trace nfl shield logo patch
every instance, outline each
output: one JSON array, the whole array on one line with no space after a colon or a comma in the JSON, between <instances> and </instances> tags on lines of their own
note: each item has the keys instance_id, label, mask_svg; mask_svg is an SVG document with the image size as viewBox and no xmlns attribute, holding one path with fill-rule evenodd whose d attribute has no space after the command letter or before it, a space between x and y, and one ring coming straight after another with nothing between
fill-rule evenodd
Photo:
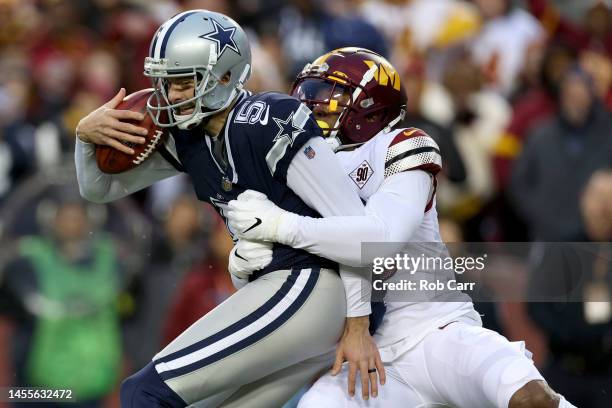
<instances>
[{"instance_id":1,"label":"nfl shield logo patch","mask_svg":"<svg viewBox=\"0 0 612 408\"><path fill-rule=\"evenodd\" d=\"M308 159L312 159L315 157L316 153L312 147L310 146L309 146L305 148L303 152L306 156Z\"/></svg>"}]
</instances>

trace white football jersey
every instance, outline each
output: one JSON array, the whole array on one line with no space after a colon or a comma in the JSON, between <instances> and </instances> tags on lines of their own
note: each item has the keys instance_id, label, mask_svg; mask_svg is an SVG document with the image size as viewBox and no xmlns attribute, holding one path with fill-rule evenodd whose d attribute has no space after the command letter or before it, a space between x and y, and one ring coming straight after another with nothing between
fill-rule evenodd
<instances>
[{"instance_id":1,"label":"white football jersey","mask_svg":"<svg viewBox=\"0 0 612 408\"><path fill-rule=\"evenodd\" d=\"M431 196L426 208L423 220L411 237L410 242L434 243L441 242L435 202L435 176L441 168L441 159L437 145L432 138L419 129L409 128L396 130L386 133L382 131L366 143L355 150L338 152L337 156L360 197L366 202L378 191L385 178L400 172L420 169L432 173L432 183ZM387 310L384 319L375 336L383 361L391 361L417 344L430 331L455 320L475 320L481 325L480 316L475 310L469 296L461 295L460 301L448 302L386 302Z\"/></svg>"}]
</instances>

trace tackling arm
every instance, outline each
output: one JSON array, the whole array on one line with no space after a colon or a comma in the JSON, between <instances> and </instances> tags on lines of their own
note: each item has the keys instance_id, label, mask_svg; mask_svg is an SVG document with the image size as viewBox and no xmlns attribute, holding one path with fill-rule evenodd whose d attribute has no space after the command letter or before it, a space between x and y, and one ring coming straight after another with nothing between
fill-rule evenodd
<instances>
[{"instance_id":1,"label":"tackling arm","mask_svg":"<svg viewBox=\"0 0 612 408\"><path fill-rule=\"evenodd\" d=\"M319 219L295 215L284 218L279 227L279 237L284 244L299 248L346 265L357 266L367 265L372 261L361 257L361 242L386 242L399 244L407 242L421 222L431 193L432 186L431 175L422 170L414 170L393 175L387 178L379 189L368 201L365 214L357 217L336 216ZM389 247L389 254L377 254L383 256L394 253L395 248Z\"/></svg>"},{"instance_id":2,"label":"tackling arm","mask_svg":"<svg viewBox=\"0 0 612 408\"><path fill-rule=\"evenodd\" d=\"M333 152L322 138L312 138L308 143L315 153L313 158L299 152L292 160L287 172L287 185L307 204L319 212L322 216L327 217L342 215L349 219L365 214L363 204L346 177L343 170ZM371 311L370 302L362 302L362 288L369 288L369 279L352 268L340 264L340 272L345 288L347 299L347 317L370 315Z\"/></svg>"}]
</instances>

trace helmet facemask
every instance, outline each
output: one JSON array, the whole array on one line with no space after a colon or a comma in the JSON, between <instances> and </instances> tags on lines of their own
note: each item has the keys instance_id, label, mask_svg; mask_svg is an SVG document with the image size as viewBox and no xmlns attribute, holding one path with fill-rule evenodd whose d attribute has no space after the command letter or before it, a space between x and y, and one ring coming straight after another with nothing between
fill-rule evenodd
<instances>
[{"instance_id":1,"label":"helmet facemask","mask_svg":"<svg viewBox=\"0 0 612 408\"><path fill-rule=\"evenodd\" d=\"M229 99L220 104L216 101L212 104L207 100L221 84L219 79L212 70L213 64L206 66L197 66L175 70L167 70L165 66L168 61L145 58L145 75L151 78L154 91L147 103L147 107L155 124L160 127L170 127L177 126L183 129L188 129L198 124L205 118L215 114L224 109L233 101L237 92ZM172 80L190 79L194 85L194 95L190 98L172 104L169 98L169 88ZM180 114L182 109L193 106L193 111L187 114Z\"/></svg>"},{"instance_id":2,"label":"helmet facemask","mask_svg":"<svg viewBox=\"0 0 612 408\"><path fill-rule=\"evenodd\" d=\"M344 121L348 114L352 109L352 98L353 90L348 84L337 81L319 78L320 77L303 77L294 86L292 92L292 96L296 97L311 109L316 119L317 123L322 130L327 142L336 150L341 146L345 144L345 140L341 140L340 130Z\"/></svg>"}]
</instances>

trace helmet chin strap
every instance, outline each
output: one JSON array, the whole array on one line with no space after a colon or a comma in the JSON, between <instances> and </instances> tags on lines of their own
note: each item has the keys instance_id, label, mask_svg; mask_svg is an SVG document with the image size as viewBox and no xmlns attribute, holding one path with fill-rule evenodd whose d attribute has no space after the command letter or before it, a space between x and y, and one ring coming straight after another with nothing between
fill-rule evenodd
<instances>
[{"instance_id":1,"label":"helmet chin strap","mask_svg":"<svg viewBox=\"0 0 612 408\"><path fill-rule=\"evenodd\" d=\"M331 132L329 136L325 137L326 143L331 147L334 152L351 149L359 146L365 143L365 142L354 143L350 144L343 144L338 134L338 129Z\"/></svg>"},{"instance_id":2,"label":"helmet chin strap","mask_svg":"<svg viewBox=\"0 0 612 408\"><path fill-rule=\"evenodd\" d=\"M329 136L324 139L327 144L331 147L332 151L336 152L341 148L341 144L340 140L336 137L333 137Z\"/></svg>"},{"instance_id":3,"label":"helmet chin strap","mask_svg":"<svg viewBox=\"0 0 612 408\"><path fill-rule=\"evenodd\" d=\"M406 109L401 109L400 113L397 117L387 124L387 126L383 129L385 133L386 133L390 132L395 125L404 119L406 113Z\"/></svg>"},{"instance_id":4,"label":"helmet chin strap","mask_svg":"<svg viewBox=\"0 0 612 408\"><path fill-rule=\"evenodd\" d=\"M200 124L204 118L204 115L201 113L193 115L190 119L185 120L181 122L184 118L190 117L192 115L179 115L175 114L174 116L178 123L177 127L182 130L186 130L191 129Z\"/></svg>"},{"instance_id":5,"label":"helmet chin strap","mask_svg":"<svg viewBox=\"0 0 612 408\"><path fill-rule=\"evenodd\" d=\"M337 135L338 131L334 130L330 132L328 123L321 120L316 120L317 123L321 129L324 137L325 142L331 147L334 152L338 151L342 145L341 141ZM337 120L335 126L337 127L339 123L339 120Z\"/></svg>"}]
</instances>

